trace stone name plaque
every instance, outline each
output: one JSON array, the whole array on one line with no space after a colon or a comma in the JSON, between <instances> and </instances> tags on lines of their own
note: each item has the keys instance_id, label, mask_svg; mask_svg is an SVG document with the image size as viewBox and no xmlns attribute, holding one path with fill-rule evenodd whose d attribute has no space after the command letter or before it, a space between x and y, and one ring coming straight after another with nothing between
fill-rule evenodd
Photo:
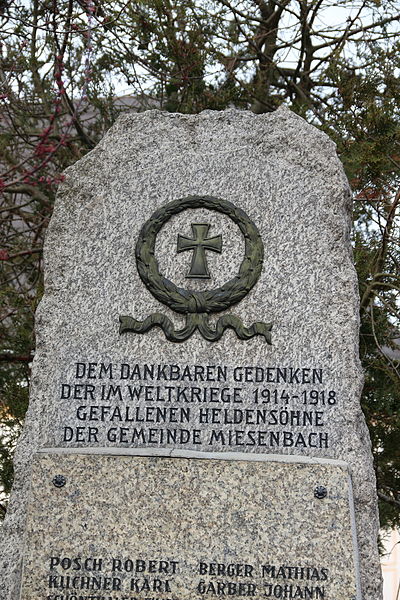
<instances>
[{"instance_id":1,"label":"stone name plaque","mask_svg":"<svg viewBox=\"0 0 400 600\"><path fill-rule=\"evenodd\" d=\"M121 456L42 454L35 458L26 536L21 600L195 600L221 598L279 598L323 600L354 600L359 598L351 493L347 468L342 464L260 461L197 460L181 458L140 457L135 460Z\"/></svg>"}]
</instances>

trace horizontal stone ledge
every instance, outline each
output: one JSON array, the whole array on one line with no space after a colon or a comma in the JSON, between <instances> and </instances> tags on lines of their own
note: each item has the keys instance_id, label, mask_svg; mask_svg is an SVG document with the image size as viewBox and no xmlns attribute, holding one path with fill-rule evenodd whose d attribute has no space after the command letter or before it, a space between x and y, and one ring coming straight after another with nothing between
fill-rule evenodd
<instances>
[{"instance_id":1,"label":"horizontal stone ledge","mask_svg":"<svg viewBox=\"0 0 400 600\"><path fill-rule=\"evenodd\" d=\"M294 455L272 454L260 454L240 452L206 452L169 448L142 448L86 447L67 448L61 447L45 447L38 449L37 453L54 454L108 455L113 456L153 456L173 458L181 458L215 460L229 460L263 462L272 462L314 464L328 464L348 469L348 463L344 461L335 459Z\"/></svg>"}]
</instances>

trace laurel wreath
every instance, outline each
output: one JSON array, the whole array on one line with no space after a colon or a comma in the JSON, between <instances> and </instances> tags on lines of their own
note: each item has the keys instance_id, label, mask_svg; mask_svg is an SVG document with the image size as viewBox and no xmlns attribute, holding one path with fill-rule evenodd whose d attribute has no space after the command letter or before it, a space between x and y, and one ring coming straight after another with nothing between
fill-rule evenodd
<instances>
[{"instance_id":1,"label":"laurel wreath","mask_svg":"<svg viewBox=\"0 0 400 600\"><path fill-rule=\"evenodd\" d=\"M139 235L135 250L138 271L141 279L152 294L161 302L165 304L178 313L203 313L220 312L241 301L257 282L261 272L264 252L262 240L256 227L244 211L228 201L208 196L190 196L169 203L156 211L144 225ZM155 254L155 245L157 235L166 222L173 216L189 208L205 208L227 215L237 224L245 239L245 255L240 267L238 275L220 287L199 292L178 287L172 282L160 274Z\"/></svg>"}]
</instances>

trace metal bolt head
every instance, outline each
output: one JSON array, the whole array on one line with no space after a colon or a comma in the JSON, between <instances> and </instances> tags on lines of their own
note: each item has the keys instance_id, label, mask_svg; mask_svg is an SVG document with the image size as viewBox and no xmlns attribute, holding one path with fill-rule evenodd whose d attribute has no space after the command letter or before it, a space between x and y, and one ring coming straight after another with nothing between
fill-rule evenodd
<instances>
[{"instance_id":1,"label":"metal bolt head","mask_svg":"<svg viewBox=\"0 0 400 600\"><path fill-rule=\"evenodd\" d=\"M327 497L327 488L321 485L318 485L314 490L314 496L318 499L322 499L326 497Z\"/></svg>"},{"instance_id":2,"label":"metal bolt head","mask_svg":"<svg viewBox=\"0 0 400 600\"><path fill-rule=\"evenodd\" d=\"M60 488L66 485L66 480L65 476L59 474L55 476L54 476L53 480L52 480L55 487Z\"/></svg>"}]
</instances>

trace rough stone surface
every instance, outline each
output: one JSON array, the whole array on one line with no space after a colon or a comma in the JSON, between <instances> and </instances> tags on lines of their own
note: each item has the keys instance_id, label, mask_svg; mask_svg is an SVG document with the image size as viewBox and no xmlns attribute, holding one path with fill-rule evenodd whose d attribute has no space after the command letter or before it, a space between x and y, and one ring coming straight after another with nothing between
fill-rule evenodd
<instances>
[{"instance_id":1,"label":"rough stone surface","mask_svg":"<svg viewBox=\"0 0 400 600\"><path fill-rule=\"evenodd\" d=\"M41 455L35 462L34 480L27 527L28 548L25 561L21 600L35 600L73 594L73 577L89 578L88 589L79 593L116 598L154 596L187 600L215 597L220 585L218 596L245 597L279 597L286 585L288 598L325 598L347 600L358 598L349 501L348 473L345 467L336 465L284 464L276 462L255 462L136 457L133 470L131 457ZM51 481L58 472L64 474L67 483L58 490ZM314 488L322 483L329 493L325 499L315 499ZM47 523L44 529L38 523Z\"/></svg>"},{"instance_id":2,"label":"rough stone surface","mask_svg":"<svg viewBox=\"0 0 400 600\"><path fill-rule=\"evenodd\" d=\"M39 448L56 447L91 449L109 448L110 452L133 453L135 448L209 452L243 452L339 459L349 464L354 490L363 600L378 600L380 593L375 486L369 438L359 401L363 378L358 357L358 293L349 240L351 203L348 186L333 143L326 136L286 109L260 116L241 111L205 112L195 116L167 114L156 111L123 115L94 150L66 172L47 236L45 282L46 292L36 315L37 347L33 370L31 400L24 432L16 454L16 480L8 517L4 526L0 567L7 574L0 578L0 599L17 599L20 582L22 534L25 528L25 504L29 486L32 457ZM129 315L142 320L155 311L166 315L179 327L184 319L156 300L140 281L135 262L135 246L139 231L155 210L169 202L190 195L209 195L227 200L244 210L258 227L266 250L261 278L246 298L225 313L239 316L247 327L256 321L273 322L271 347L258 336L246 341L238 340L231 329L217 342L208 342L197 333L181 344L168 342L160 328L143 335L118 333L118 315ZM176 215L159 234L155 251L163 273L180 286L206 290L222 284L236 272L243 256L243 240L236 225L216 212L196 209ZM131 400L128 385L164 387L240 388L240 402L204 402L202 407L219 409L211 423L200 423L200 402L188 403L173 397L169 403L143 398ZM192 252L176 253L176 234L191 237L191 223L210 223L210 235L223 235L223 254L206 253L212 280L186 280ZM162 365L226 367L226 381L209 381L144 380L143 365ZM168 423L153 422L154 413L147 413L147 424L126 413L126 408L190 407L189 421L176 424L170 414ZM77 408L90 405L118 408L124 418L89 422ZM199 438L174 443L161 438L159 430L183 429L200 431ZM120 380L121 364L142 367L141 380ZM255 368L263 369L263 381L235 381L234 368L249 366L248 379L257 378ZM96 369L88 379L88 362L113 366L113 379ZM233 409L248 410L247 423L232 423ZM293 370L292 381L277 381L278 370ZM255 409L263 408L265 422L254 425ZM77 361L86 365L85 377L76 377ZM75 391L75 398L62 396L62 384ZM133 428L143 428L143 438L133 440ZM89 437L89 426L98 428L98 436ZM85 400L82 384L92 385ZM72 428L72 440L65 435L65 427ZM116 426L117 438L107 432ZM102 386L107 397L101 401ZM209 318L215 323L220 314Z\"/></svg>"}]
</instances>

